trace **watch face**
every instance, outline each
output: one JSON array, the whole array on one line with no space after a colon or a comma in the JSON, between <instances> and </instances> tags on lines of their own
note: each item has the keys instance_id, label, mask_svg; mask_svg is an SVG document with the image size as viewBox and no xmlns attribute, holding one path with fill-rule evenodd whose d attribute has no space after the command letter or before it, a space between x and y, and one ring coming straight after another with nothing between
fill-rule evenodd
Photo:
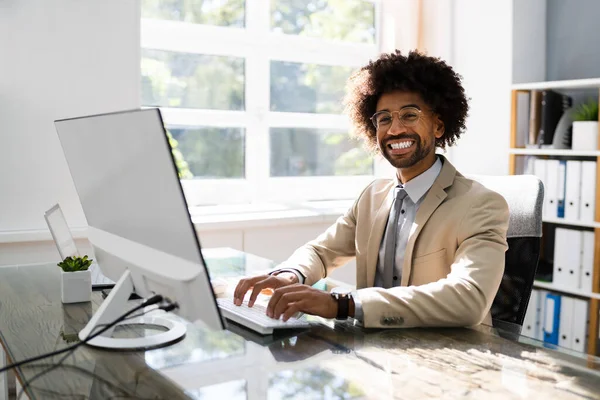
<instances>
[{"instance_id":1,"label":"watch face","mask_svg":"<svg viewBox=\"0 0 600 400\"><path fill-rule=\"evenodd\" d=\"M351 293L352 289L344 287L339 287L339 286L331 289L331 293L343 294L347 294Z\"/></svg>"}]
</instances>

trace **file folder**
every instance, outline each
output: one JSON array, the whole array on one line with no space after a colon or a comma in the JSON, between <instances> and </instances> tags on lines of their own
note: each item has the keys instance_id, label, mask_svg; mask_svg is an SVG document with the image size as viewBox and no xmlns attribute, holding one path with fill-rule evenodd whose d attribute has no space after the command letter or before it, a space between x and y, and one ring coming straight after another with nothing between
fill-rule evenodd
<instances>
[{"instance_id":1,"label":"file folder","mask_svg":"<svg viewBox=\"0 0 600 400\"><path fill-rule=\"evenodd\" d=\"M557 193L557 213L555 217L561 218L565 218L565 199L566 189L565 185L566 181L566 161L562 160L558 162Z\"/></svg>"},{"instance_id":2,"label":"file folder","mask_svg":"<svg viewBox=\"0 0 600 400\"><path fill-rule=\"evenodd\" d=\"M569 230L565 228L556 228L555 232L554 251L553 269L552 282L557 285L561 286L565 286L567 278L566 276L567 272L569 257L568 251L569 251L568 243L569 237Z\"/></svg>"},{"instance_id":3,"label":"file folder","mask_svg":"<svg viewBox=\"0 0 600 400\"><path fill-rule=\"evenodd\" d=\"M536 290L538 293L537 297L538 299L537 315L536 328L536 334L535 339L542 341L544 340L544 334L543 330L544 326L545 304L548 292L544 290Z\"/></svg>"},{"instance_id":4,"label":"file folder","mask_svg":"<svg viewBox=\"0 0 600 400\"><path fill-rule=\"evenodd\" d=\"M548 293L546 296L544 310L544 318L543 329L544 337L543 342L551 344L558 345L559 332L560 316L561 296L556 294Z\"/></svg>"},{"instance_id":5,"label":"file folder","mask_svg":"<svg viewBox=\"0 0 600 400\"><path fill-rule=\"evenodd\" d=\"M563 286L572 289L579 289L581 277L582 253L583 232L581 230L567 229L566 232L567 236L567 240L561 243L555 241L555 246L560 246L562 249L560 253L562 257L565 257L562 263L564 266Z\"/></svg>"},{"instance_id":6,"label":"file folder","mask_svg":"<svg viewBox=\"0 0 600 400\"><path fill-rule=\"evenodd\" d=\"M592 292L593 286L593 277L594 255L594 231L582 231L582 254L580 280L579 288L586 292Z\"/></svg>"},{"instance_id":7,"label":"file folder","mask_svg":"<svg viewBox=\"0 0 600 400\"><path fill-rule=\"evenodd\" d=\"M568 220L575 221L579 220L580 216L580 208L581 186L582 185L581 176L582 163L579 161L569 160L566 164L566 173L565 196L565 211L564 218Z\"/></svg>"},{"instance_id":8,"label":"file folder","mask_svg":"<svg viewBox=\"0 0 600 400\"><path fill-rule=\"evenodd\" d=\"M538 339L537 335L538 329L537 325L539 324L539 291L535 289L532 290L525 317L523 322L521 334L531 338Z\"/></svg>"},{"instance_id":9,"label":"file folder","mask_svg":"<svg viewBox=\"0 0 600 400\"><path fill-rule=\"evenodd\" d=\"M583 161L582 166L581 181L582 179L580 206L580 220L586 222L590 222L594 221L595 215L596 175L596 162L592 161Z\"/></svg>"},{"instance_id":10,"label":"file folder","mask_svg":"<svg viewBox=\"0 0 600 400\"><path fill-rule=\"evenodd\" d=\"M589 302L585 300L573 299L573 318L572 341L572 349L579 352L585 353L587 348L588 322L589 324L588 318Z\"/></svg>"},{"instance_id":11,"label":"file folder","mask_svg":"<svg viewBox=\"0 0 600 400\"><path fill-rule=\"evenodd\" d=\"M558 345L565 348L570 349L573 347L573 326L574 318L573 314L574 304L574 299L570 297L566 296L561 296L561 300L559 322L559 334Z\"/></svg>"},{"instance_id":12,"label":"file folder","mask_svg":"<svg viewBox=\"0 0 600 400\"><path fill-rule=\"evenodd\" d=\"M542 208L542 214L543 218L549 218L548 212L548 208L546 204L547 194L547 173L546 160L542 159L536 158L533 163L533 174L541 180L544 186L544 198Z\"/></svg>"},{"instance_id":13,"label":"file folder","mask_svg":"<svg viewBox=\"0 0 600 400\"><path fill-rule=\"evenodd\" d=\"M559 160L545 160L546 164L546 170L547 178L545 195L546 215L547 218L557 218L558 214L558 193L559 187L558 183L559 169Z\"/></svg>"}]
</instances>

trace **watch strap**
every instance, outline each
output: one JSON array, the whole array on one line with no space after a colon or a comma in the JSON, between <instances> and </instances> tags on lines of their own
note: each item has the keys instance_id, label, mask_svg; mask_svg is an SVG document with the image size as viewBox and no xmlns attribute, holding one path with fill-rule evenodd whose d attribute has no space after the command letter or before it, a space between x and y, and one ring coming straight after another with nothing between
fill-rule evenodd
<instances>
[{"instance_id":1,"label":"watch strap","mask_svg":"<svg viewBox=\"0 0 600 400\"><path fill-rule=\"evenodd\" d=\"M349 306L351 295L350 293L331 293L332 297L336 300L338 304L338 308L337 312L336 319L341 320L346 320L349 315Z\"/></svg>"}]
</instances>

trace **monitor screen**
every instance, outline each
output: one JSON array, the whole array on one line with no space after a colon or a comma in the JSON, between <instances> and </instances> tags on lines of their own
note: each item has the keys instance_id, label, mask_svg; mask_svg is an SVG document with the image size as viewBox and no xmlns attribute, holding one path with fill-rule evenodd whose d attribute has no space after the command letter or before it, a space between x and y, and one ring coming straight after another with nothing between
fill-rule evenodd
<instances>
[{"instance_id":1,"label":"monitor screen","mask_svg":"<svg viewBox=\"0 0 600 400\"><path fill-rule=\"evenodd\" d=\"M190 304L184 308L210 325L222 328L222 323L210 283L209 274L202 256L198 239L190 216L159 109L145 109L90 116L56 121L55 124L69 169L90 229L95 235L90 235L96 258L104 274L115 282L128 268L136 280L136 291L155 291L159 294L177 296L179 288L172 287L177 280L190 280L190 265L198 267L194 285L201 292L195 294L193 311ZM159 259L166 265L158 267L152 264ZM154 268L155 276L143 273ZM178 299L188 302L193 299ZM104 244L100 248L100 237Z\"/></svg>"}]
</instances>

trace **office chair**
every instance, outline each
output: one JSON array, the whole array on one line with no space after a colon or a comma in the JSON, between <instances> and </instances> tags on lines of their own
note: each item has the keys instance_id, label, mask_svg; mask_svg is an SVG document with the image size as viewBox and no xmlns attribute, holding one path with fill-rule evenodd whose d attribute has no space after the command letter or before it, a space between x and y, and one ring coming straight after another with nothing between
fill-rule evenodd
<instances>
[{"instance_id":1,"label":"office chair","mask_svg":"<svg viewBox=\"0 0 600 400\"><path fill-rule=\"evenodd\" d=\"M533 285L540 254L542 231L542 208L544 193L544 188L542 183L537 177L529 175L515 175L511 176L469 176L474 180L502 195L508 203L510 216L507 235L508 249L505 255L505 271L498 291L491 308L491 312L494 326L506 328L512 326L518 325L519 330L523 323Z\"/></svg>"}]
</instances>

